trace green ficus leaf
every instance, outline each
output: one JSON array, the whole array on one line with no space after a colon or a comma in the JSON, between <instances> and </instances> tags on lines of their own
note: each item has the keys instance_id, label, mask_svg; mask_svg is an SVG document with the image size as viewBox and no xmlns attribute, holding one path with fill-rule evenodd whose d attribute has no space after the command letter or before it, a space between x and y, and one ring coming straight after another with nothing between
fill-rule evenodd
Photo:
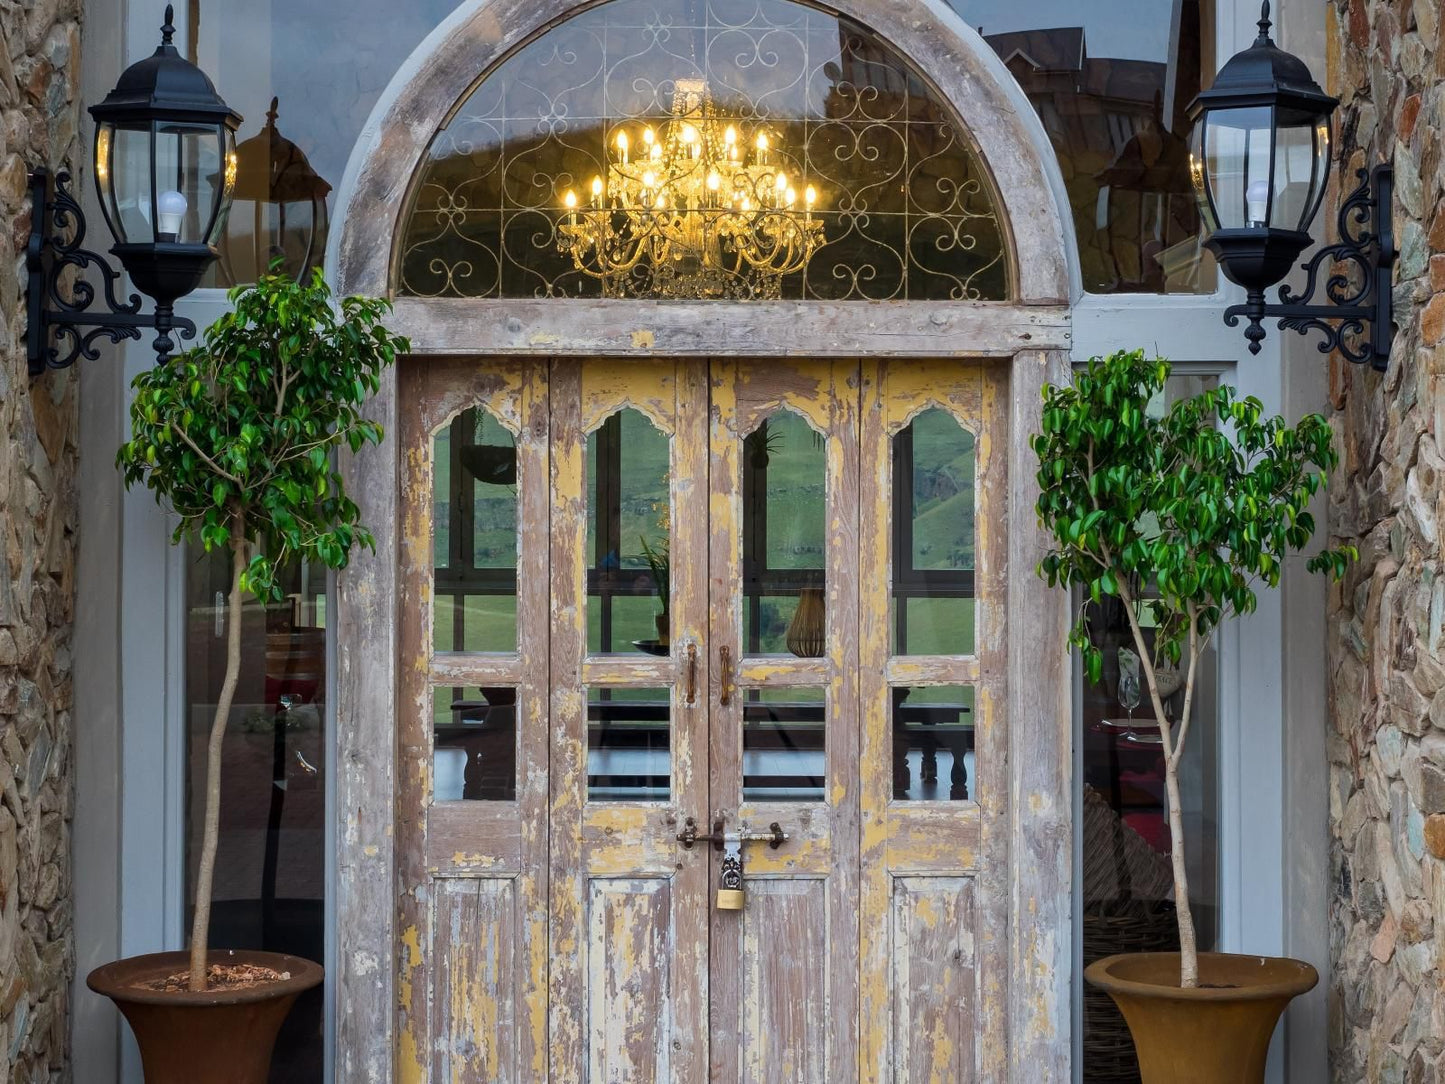
<instances>
[{"instance_id":1,"label":"green ficus leaf","mask_svg":"<svg viewBox=\"0 0 1445 1084\"><path fill-rule=\"evenodd\" d=\"M319 270L300 283L278 273L229 293L234 308L209 327L203 344L135 378L130 439L116 453L126 486L144 484L181 517L177 538L193 537L208 550L231 547L238 523L248 556L244 588L262 600L280 597L275 568L295 556L340 568L354 543L370 543L332 459L338 449L356 449L381 439L380 428L360 415L366 399L379 388L382 369L410 350L410 343L382 326L390 303L352 298L335 301Z\"/></svg>"},{"instance_id":2,"label":"green ficus leaf","mask_svg":"<svg viewBox=\"0 0 1445 1084\"><path fill-rule=\"evenodd\" d=\"M1309 415L1291 428L1283 418L1265 416L1262 403L1221 385L1165 405L1163 393L1171 371L1168 362L1133 351L1090 360L1069 385L1045 387L1041 429L1030 442L1039 462L1037 515L1056 546L1037 568L1051 586L1077 587L1091 600L1122 595L1126 584L1137 602L1144 587L1154 590L1155 643L1159 657L1177 660L1191 627L1205 637L1226 617L1255 610L1257 585L1277 586L1287 554L1307 547L1316 528L1307 506L1337 462L1332 433L1322 415ZM1307 567L1339 578L1354 554L1344 546L1312 557ZM1076 629L1072 642L1093 674L1090 651Z\"/></svg>"}]
</instances>

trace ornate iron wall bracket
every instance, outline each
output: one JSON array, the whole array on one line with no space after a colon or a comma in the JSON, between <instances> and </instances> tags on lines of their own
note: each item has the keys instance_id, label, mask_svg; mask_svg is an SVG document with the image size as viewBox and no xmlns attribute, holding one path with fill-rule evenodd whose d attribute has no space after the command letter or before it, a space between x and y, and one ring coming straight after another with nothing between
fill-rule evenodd
<instances>
[{"instance_id":1,"label":"ornate iron wall bracket","mask_svg":"<svg viewBox=\"0 0 1445 1084\"><path fill-rule=\"evenodd\" d=\"M103 256L84 247L87 226L81 207L70 191L70 175L63 171L54 176L53 194L49 170L37 169L28 175L33 208L31 230L26 252L29 374L34 377L48 369L68 368L79 358L98 360L97 341L104 338L115 344L125 339L140 339L142 328L156 329L155 347L159 360L164 361L175 347L173 332L188 340L195 337L196 329L193 321L175 316L171 303L157 302L152 313L141 313L141 295L133 293L123 303L115 291L121 276ZM100 291L84 275L91 265L100 269ZM104 308L90 309L100 300Z\"/></svg>"},{"instance_id":2,"label":"ornate iron wall bracket","mask_svg":"<svg viewBox=\"0 0 1445 1084\"><path fill-rule=\"evenodd\" d=\"M1257 354L1266 333L1260 322L1267 318L1279 318L1279 327L1305 333L1315 329L1325 335L1318 348L1322 354L1337 350L1349 361L1360 365L1369 362L1376 371L1386 371L1393 334L1393 269L1397 256L1392 229L1393 167L1379 164L1373 171L1358 170L1359 185L1344 202L1338 214L1339 242L1322 247L1303 267L1308 276L1303 290L1295 295L1286 285L1279 286L1279 303L1266 303L1264 291L1250 291L1247 303L1229 307L1224 315L1227 326L1237 326L1242 316L1250 322L1245 331L1251 353ZM1312 304L1316 291L1322 287L1329 304Z\"/></svg>"}]
</instances>

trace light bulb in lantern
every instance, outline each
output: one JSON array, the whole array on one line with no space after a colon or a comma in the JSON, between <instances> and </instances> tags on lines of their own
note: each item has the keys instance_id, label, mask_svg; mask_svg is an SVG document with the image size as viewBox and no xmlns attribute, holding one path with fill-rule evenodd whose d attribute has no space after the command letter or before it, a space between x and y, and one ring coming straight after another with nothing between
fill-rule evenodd
<instances>
[{"instance_id":1,"label":"light bulb in lantern","mask_svg":"<svg viewBox=\"0 0 1445 1084\"><path fill-rule=\"evenodd\" d=\"M627 164L629 152L629 139L625 131L619 131L616 140L618 150L622 160L623 164Z\"/></svg>"},{"instance_id":2,"label":"light bulb in lantern","mask_svg":"<svg viewBox=\"0 0 1445 1084\"><path fill-rule=\"evenodd\" d=\"M756 145L758 150L765 153L769 148L769 142L766 133L761 133L757 136Z\"/></svg>"},{"instance_id":3,"label":"light bulb in lantern","mask_svg":"<svg viewBox=\"0 0 1445 1084\"><path fill-rule=\"evenodd\" d=\"M575 210L578 204L578 199L576 193L569 189L565 194L564 201L565 206L570 210Z\"/></svg>"},{"instance_id":4,"label":"light bulb in lantern","mask_svg":"<svg viewBox=\"0 0 1445 1084\"><path fill-rule=\"evenodd\" d=\"M604 192L604 184L600 176L594 178L592 185L592 194L594 204L600 205Z\"/></svg>"},{"instance_id":5,"label":"light bulb in lantern","mask_svg":"<svg viewBox=\"0 0 1445 1084\"><path fill-rule=\"evenodd\" d=\"M181 192L174 190L165 190L160 193L157 199L158 225L157 235L160 240L175 240L179 235L182 221L188 209L188 202Z\"/></svg>"},{"instance_id":6,"label":"light bulb in lantern","mask_svg":"<svg viewBox=\"0 0 1445 1084\"><path fill-rule=\"evenodd\" d=\"M804 197L807 207L812 208L815 204L817 200L817 192L814 186L808 185L805 191Z\"/></svg>"},{"instance_id":7,"label":"light bulb in lantern","mask_svg":"<svg viewBox=\"0 0 1445 1084\"><path fill-rule=\"evenodd\" d=\"M1248 187L1246 195L1247 203L1247 218L1250 226L1266 226L1267 207L1269 191L1268 182L1261 180L1253 181Z\"/></svg>"}]
</instances>

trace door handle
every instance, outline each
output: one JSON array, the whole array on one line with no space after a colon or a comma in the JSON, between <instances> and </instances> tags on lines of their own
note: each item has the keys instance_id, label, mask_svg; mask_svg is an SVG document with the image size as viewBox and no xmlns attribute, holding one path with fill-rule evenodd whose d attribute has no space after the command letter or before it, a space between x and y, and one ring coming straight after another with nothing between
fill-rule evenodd
<instances>
[{"instance_id":1,"label":"door handle","mask_svg":"<svg viewBox=\"0 0 1445 1084\"><path fill-rule=\"evenodd\" d=\"M686 704L690 707L694 706L696 702L697 679L698 648L696 642L689 642L687 649Z\"/></svg>"},{"instance_id":2,"label":"door handle","mask_svg":"<svg viewBox=\"0 0 1445 1084\"><path fill-rule=\"evenodd\" d=\"M720 675L719 702L721 706L726 707L730 705L731 699L731 689L733 677L732 658L731 648L725 645L720 648Z\"/></svg>"}]
</instances>

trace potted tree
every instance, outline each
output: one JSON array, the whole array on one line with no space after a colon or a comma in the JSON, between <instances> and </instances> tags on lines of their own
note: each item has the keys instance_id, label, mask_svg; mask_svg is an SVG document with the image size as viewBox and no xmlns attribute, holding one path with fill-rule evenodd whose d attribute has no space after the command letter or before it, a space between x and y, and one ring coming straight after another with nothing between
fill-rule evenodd
<instances>
[{"instance_id":1,"label":"potted tree","mask_svg":"<svg viewBox=\"0 0 1445 1084\"><path fill-rule=\"evenodd\" d=\"M1040 463L1038 518L1056 545L1037 570L1052 586L1080 589L1087 604L1115 598L1124 612L1162 741L1180 952L1115 955L1089 965L1084 977L1110 994L1129 1023L1145 1084L1255 1084L1262 1081L1270 1037L1287 1003L1316 984L1316 970L1301 961L1197 952L1186 865L1178 771L1190 730L1201 655L1223 620L1255 610L1258 586L1277 587L1285 557L1307 546L1316 528L1307 507L1337 459L1326 419L1312 414L1291 429L1280 417L1264 417L1261 403L1222 385L1154 412L1171 370L1168 362L1122 352L1090 362L1070 386L1045 388L1041 431L1031 441ZM1103 654L1089 636L1087 611L1082 609L1069 637L1094 683L1102 674ZM1354 551L1343 548L1323 551L1308 561L1309 570L1341 577ZM1165 712L1163 681L1175 671L1182 673L1182 707L1174 724Z\"/></svg>"},{"instance_id":2,"label":"potted tree","mask_svg":"<svg viewBox=\"0 0 1445 1084\"><path fill-rule=\"evenodd\" d=\"M90 988L114 1000L136 1033L148 1084L266 1081L276 1033L297 995L322 982L321 968L313 962L272 953L209 951L209 921L219 830L221 753L241 666L242 605L247 596L280 600L277 567L299 558L343 569L355 545L374 546L333 460L337 450L357 451L382 439L381 427L361 416L362 403L378 388L380 373L410 346L381 325L390 302L348 297L336 305L319 270L305 283L275 273L230 294L233 309L208 329L204 344L143 373L134 382L131 438L117 453L126 486L144 483L180 519L172 541L189 540L231 556L226 669L208 740L204 822L189 952L152 954L103 965L87 977Z\"/></svg>"}]
</instances>

